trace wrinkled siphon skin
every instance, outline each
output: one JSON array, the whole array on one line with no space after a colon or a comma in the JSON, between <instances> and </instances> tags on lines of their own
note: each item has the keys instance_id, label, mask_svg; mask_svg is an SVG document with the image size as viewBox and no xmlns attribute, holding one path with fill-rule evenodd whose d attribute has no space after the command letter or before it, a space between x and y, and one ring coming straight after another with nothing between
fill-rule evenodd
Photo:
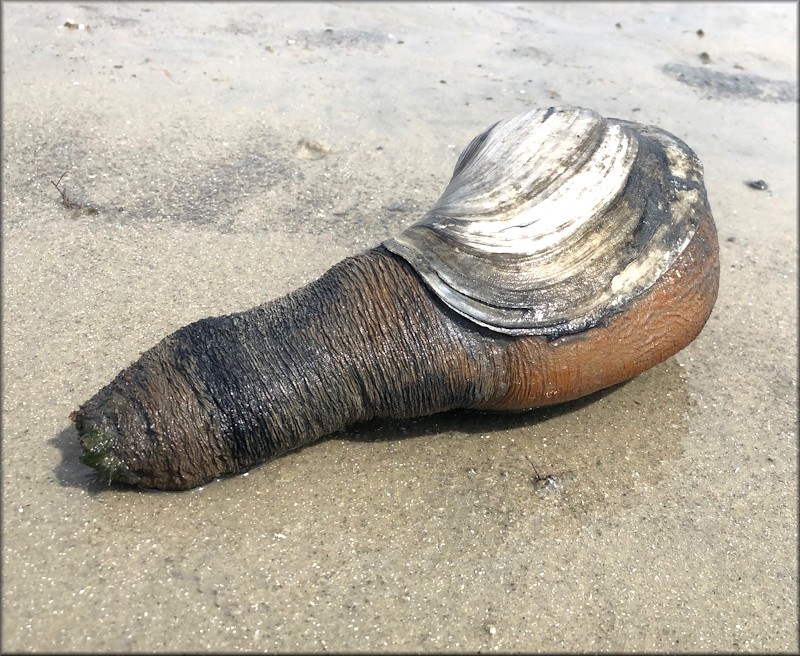
<instances>
[{"instance_id":1,"label":"wrinkled siphon skin","mask_svg":"<svg viewBox=\"0 0 800 656\"><path fill-rule=\"evenodd\" d=\"M703 216L688 247L654 286L596 327L561 337L503 335L480 327L450 310L428 289L408 263L381 247L342 261L315 282L284 297L241 313L198 321L176 331L140 357L72 415L84 453L82 460L108 481L169 490L189 489L221 476L240 472L354 423L377 418L411 418L454 409L519 410L571 400L632 378L676 353L696 338L709 316L717 296L719 265L716 230L710 212Z\"/></svg>"}]
</instances>

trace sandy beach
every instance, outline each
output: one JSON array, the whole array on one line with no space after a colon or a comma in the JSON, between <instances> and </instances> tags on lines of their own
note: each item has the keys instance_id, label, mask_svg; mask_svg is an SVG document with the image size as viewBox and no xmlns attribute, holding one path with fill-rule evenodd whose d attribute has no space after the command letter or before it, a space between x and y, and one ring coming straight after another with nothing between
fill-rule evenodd
<instances>
[{"instance_id":1,"label":"sandy beach","mask_svg":"<svg viewBox=\"0 0 800 656\"><path fill-rule=\"evenodd\" d=\"M797 5L793 3L9 3L3 3L2 388L2 652L72 652L794 652L798 651L797 249ZM701 336L679 354L622 386L561 406L511 416L453 412L415 420L356 426L247 472L182 494L104 486L84 464L69 414L162 337L194 320L256 307L312 281L345 256L364 251L412 224L439 198L461 150L484 128L530 107L588 106L601 114L661 126L687 142L701 158L720 240L721 276L718 302ZM558 486L537 485L540 474L558 476Z\"/></svg>"}]
</instances>

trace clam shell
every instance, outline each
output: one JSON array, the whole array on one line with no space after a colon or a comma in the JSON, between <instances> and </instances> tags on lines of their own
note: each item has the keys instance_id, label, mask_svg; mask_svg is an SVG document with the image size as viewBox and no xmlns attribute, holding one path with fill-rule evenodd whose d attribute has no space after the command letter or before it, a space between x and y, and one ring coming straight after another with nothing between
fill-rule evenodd
<instances>
[{"instance_id":1,"label":"clam shell","mask_svg":"<svg viewBox=\"0 0 800 656\"><path fill-rule=\"evenodd\" d=\"M383 243L386 248L408 261L443 302L472 321L501 333L557 335L583 331L617 312L654 284L690 242L702 213L709 212L700 162L692 150L676 137L656 127L602 117L589 109L570 107L535 109L499 122L475 138L459 157L451 181L432 210L398 236Z\"/></svg>"}]
</instances>

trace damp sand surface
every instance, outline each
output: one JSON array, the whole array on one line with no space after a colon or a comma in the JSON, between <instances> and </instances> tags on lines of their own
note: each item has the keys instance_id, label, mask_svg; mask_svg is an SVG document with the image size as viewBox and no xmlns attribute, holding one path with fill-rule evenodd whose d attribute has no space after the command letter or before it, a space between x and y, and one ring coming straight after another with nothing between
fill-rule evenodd
<instances>
[{"instance_id":1,"label":"damp sand surface","mask_svg":"<svg viewBox=\"0 0 800 656\"><path fill-rule=\"evenodd\" d=\"M6 652L477 651L797 651L797 8L795 4L442 4L4 3L3 10L2 387L2 650ZM163 336L194 319L251 308L311 281L342 258L378 243L418 218L442 192L460 150L482 129L525 108L560 104L585 105L607 115L660 125L686 140L700 156L720 236L722 272L719 301L702 335L683 352L625 385L564 406L508 416L455 412L420 420L360 425L235 477L181 494L103 487L83 464L68 414Z\"/></svg>"}]
</instances>

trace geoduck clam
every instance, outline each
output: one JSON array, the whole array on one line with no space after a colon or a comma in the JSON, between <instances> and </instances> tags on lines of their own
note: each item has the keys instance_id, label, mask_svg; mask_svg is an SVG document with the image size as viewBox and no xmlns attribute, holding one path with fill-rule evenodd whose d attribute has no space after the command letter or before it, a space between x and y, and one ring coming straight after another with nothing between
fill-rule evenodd
<instances>
[{"instance_id":1,"label":"geoduck clam","mask_svg":"<svg viewBox=\"0 0 800 656\"><path fill-rule=\"evenodd\" d=\"M459 157L451 181L434 207L403 233L364 253L345 259L309 286L245 312L197 321L164 338L72 414L84 452L82 459L108 480L161 489L187 489L247 469L351 424L376 418L410 418L452 409L521 410L574 399L629 379L675 354L699 335L716 301L719 271L717 235L703 183L702 166L687 144L659 128L601 116L584 108L562 107L531 110L497 123L474 139Z\"/></svg>"}]
</instances>

